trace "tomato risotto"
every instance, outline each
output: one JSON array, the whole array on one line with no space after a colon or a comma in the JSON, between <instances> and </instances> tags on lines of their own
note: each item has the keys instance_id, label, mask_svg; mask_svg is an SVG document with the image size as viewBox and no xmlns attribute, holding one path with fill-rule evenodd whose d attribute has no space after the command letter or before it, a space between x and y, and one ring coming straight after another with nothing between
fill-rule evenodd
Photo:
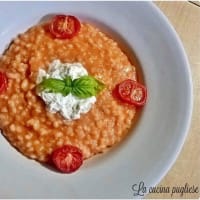
<instances>
[{"instance_id":1,"label":"tomato risotto","mask_svg":"<svg viewBox=\"0 0 200 200\"><path fill-rule=\"evenodd\" d=\"M43 162L48 162L54 150L67 146L76 147L82 154L83 160L103 151L121 141L131 128L136 110L136 105L130 103L130 98L127 98L128 93L123 90L133 88L130 81L136 82L136 69L115 41L103 33L93 25L82 22L74 28L76 28L75 33L72 38L71 33L59 35L59 27L48 28L49 24L36 25L32 27L24 33L17 36L6 51L0 58L0 69L1 77L0 98L0 127L4 135L12 145L27 157ZM102 83L105 87L95 96L96 100L87 113L80 114L80 118L72 120L65 119L59 112L51 112L47 107L44 101L37 93L37 78L40 70L47 72L51 63L58 59L62 63L80 63L87 71L88 76L92 77ZM121 82L119 94L113 96L113 91L117 90ZM124 80L130 80L128 85L124 86ZM142 95L141 91L137 91L134 95ZM126 103L122 102L126 97ZM62 172L68 172L66 169ZM116 96L120 97L117 100Z\"/></svg>"}]
</instances>

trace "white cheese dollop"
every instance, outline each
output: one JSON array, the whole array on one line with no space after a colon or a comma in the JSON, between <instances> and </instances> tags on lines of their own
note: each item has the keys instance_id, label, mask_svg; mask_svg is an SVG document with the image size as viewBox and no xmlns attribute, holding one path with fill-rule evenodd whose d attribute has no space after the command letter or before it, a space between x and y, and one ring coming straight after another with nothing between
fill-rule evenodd
<instances>
[{"instance_id":1,"label":"white cheese dollop","mask_svg":"<svg viewBox=\"0 0 200 200\"><path fill-rule=\"evenodd\" d=\"M79 119L82 113L86 113L90 110L92 106L96 101L96 97L94 96L84 99L79 99L78 97L74 96L70 93L70 94L66 96L62 96L62 94L58 93L51 93L43 91L38 92L38 94L43 100L47 106L48 110L53 113L58 112L66 119L69 120ZM66 76L71 76L72 80L79 78L82 76L88 75L88 73L81 63L61 63L60 60L54 60L49 66L49 68L47 72L43 69L39 69L39 72L37 78L37 84L39 84L43 79L44 78L53 78L62 79Z\"/></svg>"}]
</instances>

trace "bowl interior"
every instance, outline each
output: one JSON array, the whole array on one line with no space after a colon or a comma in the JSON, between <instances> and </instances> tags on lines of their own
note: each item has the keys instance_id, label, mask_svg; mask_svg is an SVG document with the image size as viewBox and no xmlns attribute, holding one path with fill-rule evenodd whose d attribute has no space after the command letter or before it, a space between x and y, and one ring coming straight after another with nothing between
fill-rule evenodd
<instances>
[{"instance_id":1,"label":"bowl interior","mask_svg":"<svg viewBox=\"0 0 200 200\"><path fill-rule=\"evenodd\" d=\"M0 135L1 152L0 156L1 160L1 187L0 191L3 198L81 198L133 198L132 185L143 180L146 186L153 186L158 183L173 163L180 150L185 138L188 128L191 116L192 104L192 90L191 77L188 68L188 62L181 44L174 31L160 12L150 2L56 2L39 2L35 3L31 2L14 2L10 3L2 2L0 4L3 12L0 13L0 52L2 53L13 38L20 33L54 13L64 13L76 15L83 20L87 20L95 24L103 30L113 35L114 39L119 41L125 50L129 57L135 58L134 53L138 59L143 73L143 78L148 89L148 101L142 112L139 120L130 135L117 147L105 154L99 155L92 159L87 160L84 166L76 173L68 175L58 174L43 167L38 163L25 158L9 145L7 141ZM6 23L3 21L6 17Z\"/></svg>"}]
</instances>

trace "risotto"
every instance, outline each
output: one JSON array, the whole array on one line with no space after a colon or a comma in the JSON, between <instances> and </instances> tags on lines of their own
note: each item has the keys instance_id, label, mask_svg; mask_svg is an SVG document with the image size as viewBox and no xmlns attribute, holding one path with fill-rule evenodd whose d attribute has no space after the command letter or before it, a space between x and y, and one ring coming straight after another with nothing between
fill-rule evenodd
<instances>
[{"instance_id":1,"label":"risotto","mask_svg":"<svg viewBox=\"0 0 200 200\"><path fill-rule=\"evenodd\" d=\"M112 92L116 85L124 80L129 79L136 81L136 69L115 41L103 33L97 28L90 24L81 22L80 31L73 38L67 39L62 39L53 37L47 28L47 24L37 25L32 27L24 33L16 37L0 59L0 72L5 73L8 80L8 85L6 90L0 94L0 126L4 135L13 146L26 156L41 162L48 162L50 156L54 150L65 145L71 145L80 149L84 159L89 158L96 154L104 151L108 148L121 141L127 134L131 127L136 110L135 106L121 103L114 98ZM75 120L66 120L58 113L49 112L43 100L37 95L36 88L36 81L39 69L48 70L48 65L58 58L63 63L80 63L85 67L89 74L106 85L105 89L100 92L96 98L96 102L86 114L82 114L80 118Z\"/></svg>"}]
</instances>

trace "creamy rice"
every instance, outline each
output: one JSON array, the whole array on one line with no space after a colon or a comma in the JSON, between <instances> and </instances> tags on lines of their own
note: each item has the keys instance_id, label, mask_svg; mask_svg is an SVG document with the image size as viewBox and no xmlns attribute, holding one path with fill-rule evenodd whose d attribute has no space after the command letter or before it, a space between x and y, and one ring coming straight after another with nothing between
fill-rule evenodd
<instances>
[{"instance_id":1,"label":"creamy rice","mask_svg":"<svg viewBox=\"0 0 200 200\"><path fill-rule=\"evenodd\" d=\"M6 73L8 77L8 88L6 92L0 95L0 128L2 128L5 136L10 142L14 146L22 153L28 157L43 162L48 161L49 156L54 149L65 144L70 144L78 147L83 151L84 159L88 158L107 149L109 147L121 141L123 137L127 134L132 124L135 113L135 108L121 104L112 97L112 90L116 84L128 78L136 80L135 66L134 68L127 57L119 47L117 43L93 26L88 24L81 24L81 31L77 36L69 40L61 40L52 38L43 25L33 27L26 32L18 36L0 59L0 70ZM87 70L89 74L98 79L106 85L106 89L97 96L97 101L90 111L77 120L66 122L59 113L52 113L48 112L43 101L37 95L35 89L37 76L39 68L47 70L49 63L56 59L60 59L63 63L69 63L78 62L83 64Z\"/></svg>"}]
</instances>

